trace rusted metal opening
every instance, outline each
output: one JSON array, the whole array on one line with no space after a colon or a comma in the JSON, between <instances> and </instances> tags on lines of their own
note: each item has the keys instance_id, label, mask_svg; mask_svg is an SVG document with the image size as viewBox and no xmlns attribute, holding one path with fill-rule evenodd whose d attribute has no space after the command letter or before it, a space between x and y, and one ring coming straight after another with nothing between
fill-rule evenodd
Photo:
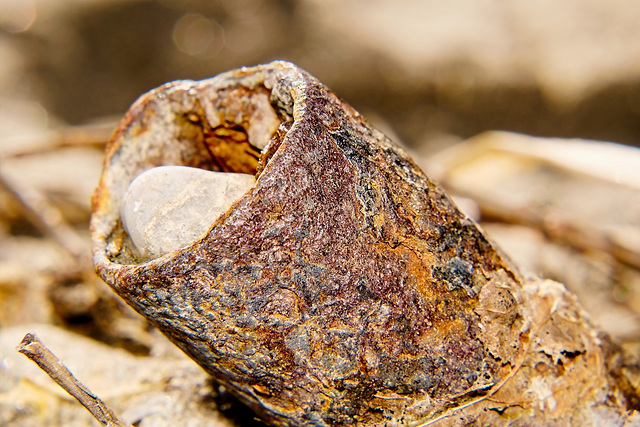
<instances>
[{"instance_id":1,"label":"rusted metal opening","mask_svg":"<svg viewBox=\"0 0 640 427\"><path fill-rule=\"evenodd\" d=\"M219 88L214 91L202 82L174 82L143 97L135 104L112 138L113 157L107 159L118 176L113 179L109 188L110 202L117 204L132 181L142 173L154 167L173 165L194 167L211 171L250 174L258 178L278 149L284 137L292 124L292 118L271 106L271 91L261 84L251 88L241 85ZM122 223L122 219L118 217L105 241L109 260L118 264L137 264L146 260L136 249ZM162 100L166 100L170 109L175 110L175 99L184 95L185 90L195 101L181 111L163 112ZM154 93L167 91L154 99ZM100 203L96 194L94 203ZM174 138L165 138L168 133Z\"/></svg>"}]
</instances>

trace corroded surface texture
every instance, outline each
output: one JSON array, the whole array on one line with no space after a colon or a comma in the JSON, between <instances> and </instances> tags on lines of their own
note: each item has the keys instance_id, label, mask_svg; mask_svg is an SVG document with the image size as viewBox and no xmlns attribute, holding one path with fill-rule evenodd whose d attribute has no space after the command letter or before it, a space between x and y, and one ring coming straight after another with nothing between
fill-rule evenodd
<instances>
[{"instance_id":1,"label":"corroded surface texture","mask_svg":"<svg viewBox=\"0 0 640 427\"><path fill-rule=\"evenodd\" d=\"M556 282L525 281L473 223L455 208L446 194L423 174L405 152L307 73L288 63L276 63L233 71L202 82L172 82L140 98L125 117L109 145L102 179L93 201L92 235L97 271L112 288L204 368L273 425L409 425L466 423L529 424L541 417L552 423L576 422L597 416L621 421L638 392L629 385L614 347L601 341L566 290ZM256 172L257 184L213 224L207 234L186 248L143 263L120 224L119 205L130 182L147 168L172 164L235 172Z\"/></svg>"}]
</instances>

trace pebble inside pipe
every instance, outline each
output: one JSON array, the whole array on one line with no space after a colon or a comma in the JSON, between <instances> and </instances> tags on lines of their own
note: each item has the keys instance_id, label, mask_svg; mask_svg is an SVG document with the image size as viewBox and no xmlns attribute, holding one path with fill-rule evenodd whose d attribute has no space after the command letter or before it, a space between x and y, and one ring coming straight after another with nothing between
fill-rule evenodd
<instances>
[{"instance_id":1,"label":"pebble inside pipe","mask_svg":"<svg viewBox=\"0 0 640 427\"><path fill-rule=\"evenodd\" d=\"M150 169L137 177L130 185L124 197L121 212L123 225L136 248L143 257L154 258L178 250L202 236L211 225L211 221L224 212L256 183L253 175L217 172L182 166L162 166Z\"/></svg>"}]
</instances>

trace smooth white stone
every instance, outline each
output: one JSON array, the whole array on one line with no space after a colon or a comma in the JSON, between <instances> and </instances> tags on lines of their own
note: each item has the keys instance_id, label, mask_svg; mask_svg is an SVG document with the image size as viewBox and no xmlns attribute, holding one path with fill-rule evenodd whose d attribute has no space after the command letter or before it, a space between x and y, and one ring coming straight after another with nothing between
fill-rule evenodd
<instances>
[{"instance_id":1,"label":"smooth white stone","mask_svg":"<svg viewBox=\"0 0 640 427\"><path fill-rule=\"evenodd\" d=\"M218 217L255 184L254 175L231 173L213 172L185 166L162 166L148 170L134 179L124 197L121 212L123 224L135 246L144 257L153 258L169 253L186 246L204 235Z\"/></svg>"}]
</instances>

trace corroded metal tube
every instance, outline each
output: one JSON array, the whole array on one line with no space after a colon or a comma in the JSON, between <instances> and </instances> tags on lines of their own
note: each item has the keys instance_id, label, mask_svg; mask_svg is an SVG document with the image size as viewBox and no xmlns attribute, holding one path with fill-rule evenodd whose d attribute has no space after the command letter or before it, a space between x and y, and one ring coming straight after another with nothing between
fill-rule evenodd
<instances>
[{"instance_id":1,"label":"corroded metal tube","mask_svg":"<svg viewBox=\"0 0 640 427\"><path fill-rule=\"evenodd\" d=\"M129 110L108 146L103 175L93 200L92 234L95 267L103 279L127 302L212 375L272 425L450 425L461 422L498 425L517 420L516 424L573 424L596 418L625 420L638 393L621 372L624 367L615 347L591 326L572 296L559 283L523 278L509 261L495 249L475 223L459 211L440 187L429 180L404 151L306 72L284 61L232 71L208 80L172 82L141 97ZM221 216L212 219L208 232L185 248L144 262L121 225L120 204L131 181L143 171L162 165L183 165L210 170L256 174L256 184Z\"/></svg>"}]
</instances>

